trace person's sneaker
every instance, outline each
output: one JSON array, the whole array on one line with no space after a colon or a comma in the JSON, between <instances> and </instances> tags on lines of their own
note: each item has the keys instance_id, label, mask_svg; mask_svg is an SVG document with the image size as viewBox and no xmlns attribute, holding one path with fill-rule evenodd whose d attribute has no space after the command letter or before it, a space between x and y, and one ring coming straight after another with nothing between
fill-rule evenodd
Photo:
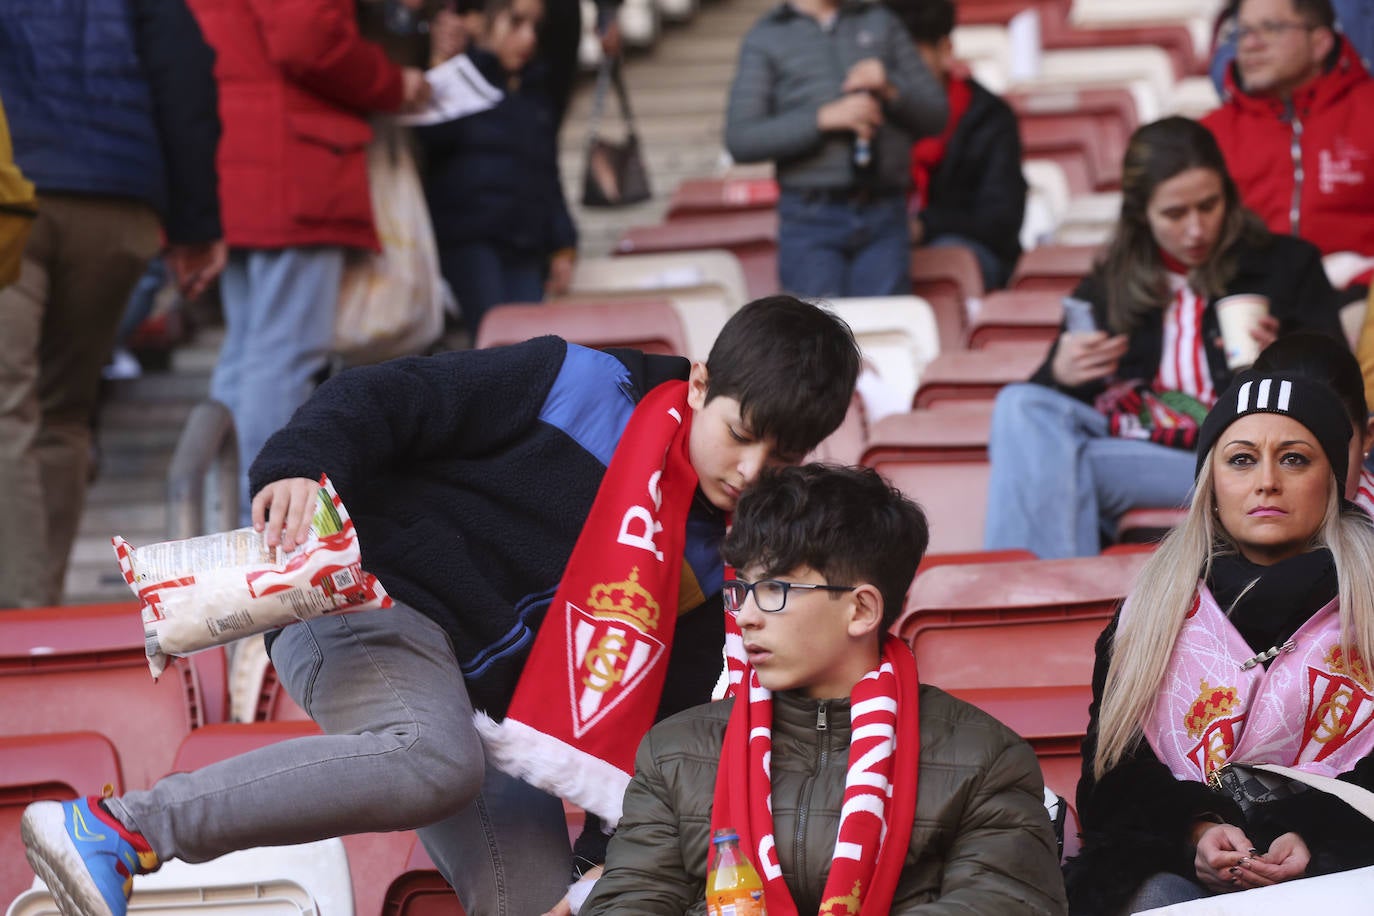
<instances>
[{"instance_id":1,"label":"person's sneaker","mask_svg":"<svg viewBox=\"0 0 1374 916\"><path fill-rule=\"evenodd\" d=\"M80 800L65 802L46 801L29 804L21 818L21 831L27 858L34 871L47 885L63 916L125 916L132 889L132 876L156 870L159 863L156 855L142 836L126 829L102 807L100 797L93 796Z\"/></svg>"}]
</instances>

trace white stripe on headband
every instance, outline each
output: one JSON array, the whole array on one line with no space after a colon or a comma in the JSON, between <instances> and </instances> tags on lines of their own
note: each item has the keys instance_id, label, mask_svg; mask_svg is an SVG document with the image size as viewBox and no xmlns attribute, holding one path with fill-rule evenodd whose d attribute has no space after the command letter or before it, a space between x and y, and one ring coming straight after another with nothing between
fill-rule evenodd
<instances>
[{"instance_id":1,"label":"white stripe on headband","mask_svg":"<svg viewBox=\"0 0 1374 916\"><path fill-rule=\"evenodd\" d=\"M1276 403L1270 408L1270 396L1273 379L1266 378L1259 381L1254 406L1254 410L1274 410L1280 412L1289 412L1291 399L1292 383L1288 380L1279 380ZM1237 415L1250 411L1250 395L1254 382L1248 380L1239 388L1237 402Z\"/></svg>"}]
</instances>

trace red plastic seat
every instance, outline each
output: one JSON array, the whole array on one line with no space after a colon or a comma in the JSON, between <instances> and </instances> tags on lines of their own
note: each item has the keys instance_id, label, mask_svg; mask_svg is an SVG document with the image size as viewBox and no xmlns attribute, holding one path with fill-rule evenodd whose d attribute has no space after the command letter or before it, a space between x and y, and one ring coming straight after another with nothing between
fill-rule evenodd
<instances>
[{"instance_id":1,"label":"red plastic seat","mask_svg":"<svg viewBox=\"0 0 1374 916\"><path fill-rule=\"evenodd\" d=\"M1091 269L1099 247L1090 245L1046 245L1024 251L1013 273L1007 288L1019 290L1046 290L1063 295L1068 295Z\"/></svg>"},{"instance_id":2,"label":"red plastic seat","mask_svg":"<svg viewBox=\"0 0 1374 916\"><path fill-rule=\"evenodd\" d=\"M437 870L421 844L416 841L403 870L387 887L381 912L385 916L464 916L464 911L454 891Z\"/></svg>"},{"instance_id":3,"label":"red plastic seat","mask_svg":"<svg viewBox=\"0 0 1374 916\"><path fill-rule=\"evenodd\" d=\"M937 247L917 247L912 250L910 270L913 292L930 303L935 313L942 351L961 350L969 320L970 304L983 296L984 290L981 270L976 257L971 250L963 246L952 245Z\"/></svg>"},{"instance_id":4,"label":"red plastic seat","mask_svg":"<svg viewBox=\"0 0 1374 916\"><path fill-rule=\"evenodd\" d=\"M1030 550L1018 549L1007 549L1005 550L978 550L965 552L925 554L918 568L917 577L924 572L939 566L990 563L1037 559Z\"/></svg>"},{"instance_id":5,"label":"red plastic seat","mask_svg":"<svg viewBox=\"0 0 1374 916\"><path fill-rule=\"evenodd\" d=\"M1047 347L1037 343L1010 343L980 350L944 352L924 368L913 402L915 408L931 407L939 402L952 400L975 401L992 401L1004 385L1028 380L1045 358Z\"/></svg>"},{"instance_id":6,"label":"red plastic seat","mask_svg":"<svg viewBox=\"0 0 1374 916\"><path fill-rule=\"evenodd\" d=\"M872 425L861 463L875 469L893 485L923 506L930 525L929 554L966 553L980 550L983 545L987 487L990 468L986 452L992 405L990 401L947 401L932 409L920 409L883 418Z\"/></svg>"},{"instance_id":7,"label":"red plastic seat","mask_svg":"<svg viewBox=\"0 0 1374 916\"><path fill-rule=\"evenodd\" d=\"M18 824L24 809L32 802L46 800L68 800L89 795L100 795L105 784L118 793L123 789L118 753L108 738L93 731L36 735L12 735L0 737L0 906L4 906L32 885L35 876L25 857Z\"/></svg>"},{"instance_id":8,"label":"red plastic seat","mask_svg":"<svg viewBox=\"0 0 1374 916\"><path fill-rule=\"evenodd\" d=\"M779 193L778 185L773 178L695 178L684 180L675 190L670 201L665 219L672 220L687 216L738 212L748 210L768 210L776 207Z\"/></svg>"},{"instance_id":9,"label":"red plastic seat","mask_svg":"<svg viewBox=\"0 0 1374 916\"><path fill-rule=\"evenodd\" d=\"M138 604L124 603L4 611L0 616L0 694L5 697L4 733L21 735L90 730L105 735L117 750L126 786L143 789L169 769L178 742L205 721L204 702L195 670L185 659L175 659L156 683L150 675L145 654L145 641Z\"/></svg>"},{"instance_id":10,"label":"red plastic seat","mask_svg":"<svg viewBox=\"0 0 1374 916\"><path fill-rule=\"evenodd\" d=\"M1128 137L1140 125L1135 99L1128 88L1119 86L1094 87L1055 86L1034 88L1013 88L1002 96L1019 118L1071 113L1086 115L1115 123L1123 136Z\"/></svg>"},{"instance_id":11,"label":"red plastic seat","mask_svg":"<svg viewBox=\"0 0 1374 916\"><path fill-rule=\"evenodd\" d=\"M777 213L771 210L764 210L685 216L665 223L633 227L625 231L617 241L616 254L638 254L715 249L727 249L739 258L750 297L755 298L775 293L778 289L777 266Z\"/></svg>"},{"instance_id":12,"label":"red plastic seat","mask_svg":"<svg viewBox=\"0 0 1374 916\"><path fill-rule=\"evenodd\" d=\"M667 300L638 300L597 303L519 304L498 304L483 315L476 337L476 347L483 348L515 343L539 336L553 334L575 343L594 348L627 347L664 355L687 355L686 331L674 306Z\"/></svg>"},{"instance_id":13,"label":"red plastic seat","mask_svg":"<svg viewBox=\"0 0 1374 916\"><path fill-rule=\"evenodd\" d=\"M1094 643L1149 557L1141 553L1080 558L937 567L917 578L913 585L902 617L895 630L912 644L925 681L953 691L989 688L1082 687L1091 683Z\"/></svg>"},{"instance_id":14,"label":"red plastic seat","mask_svg":"<svg viewBox=\"0 0 1374 916\"><path fill-rule=\"evenodd\" d=\"M1024 158L1058 158L1066 154L1081 152L1088 167L1088 175L1092 191L1106 191L1119 189L1121 181L1121 164L1127 136L1114 121L1101 121L1090 114L1057 113L1018 118Z\"/></svg>"},{"instance_id":15,"label":"red plastic seat","mask_svg":"<svg viewBox=\"0 0 1374 916\"><path fill-rule=\"evenodd\" d=\"M856 390L851 399L850 406L839 428L819 444L807 458L807 462L821 462L848 466L858 464L867 442L868 426L862 399Z\"/></svg>"},{"instance_id":16,"label":"red plastic seat","mask_svg":"<svg viewBox=\"0 0 1374 916\"><path fill-rule=\"evenodd\" d=\"M1124 544L1135 544L1154 545L1171 530L1183 521L1187 513L1186 508L1138 508L1127 511L1118 521L1116 536L1117 541Z\"/></svg>"},{"instance_id":17,"label":"red plastic seat","mask_svg":"<svg viewBox=\"0 0 1374 916\"><path fill-rule=\"evenodd\" d=\"M1055 293L1046 291L1000 290L985 295L969 326L968 349L980 349L991 344L1014 343L1036 343L1047 353L1050 344L1057 338L1063 315L1062 297Z\"/></svg>"}]
</instances>

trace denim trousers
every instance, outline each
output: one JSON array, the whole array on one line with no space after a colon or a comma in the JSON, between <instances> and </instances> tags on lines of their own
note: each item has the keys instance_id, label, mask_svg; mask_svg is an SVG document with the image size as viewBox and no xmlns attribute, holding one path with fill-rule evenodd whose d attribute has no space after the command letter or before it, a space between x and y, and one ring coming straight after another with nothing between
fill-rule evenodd
<instances>
[{"instance_id":1,"label":"denim trousers","mask_svg":"<svg viewBox=\"0 0 1374 916\"><path fill-rule=\"evenodd\" d=\"M83 513L91 462L92 420L97 410L102 366L108 361L128 294L160 244L158 216L148 204L129 199L68 194L43 194L23 256L18 281L0 291L0 490L5 502L0 517L0 608L56 605L61 599L68 560Z\"/></svg>"},{"instance_id":2,"label":"denim trousers","mask_svg":"<svg viewBox=\"0 0 1374 916\"><path fill-rule=\"evenodd\" d=\"M507 303L531 303L543 301L548 258L542 254L512 249L501 245L478 242L445 246L440 251L441 272L457 299L466 327L475 338L482 316L495 305Z\"/></svg>"},{"instance_id":3,"label":"denim trousers","mask_svg":"<svg viewBox=\"0 0 1374 916\"><path fill-rule=\"evenodd\" d=\"M1120 515L1133 508L1161 508L1185 505L1194 479L1195 453L1144 441L1110 436L1106 418L1091 406L1045 386L1029 383L1006 386L997 394L988 446L991 463L984 546L989 550L1023 548L1045 558L1097 555L1104 535L1111 538Z\"/></svg>"},{"instance_id":4,"label":"denim trousers","mask_svg":"<svg viewBox=\"0 0 1374 916\"><path fill-rule=\"evenodd\" d=\"M234 419L240 464L240 524L249 522L248 468L269 437L288 422L293 413L309 396L327 362L332 340L344 262L344 249L337 247L303 247L276 249L234 249L220 280L226 333L211 380L211 397L226 405Z\"/></svg>"},{"instance_id":5,"label":"denim trousers","mask_svg":"<svg viewBox=\"0 0 1374 916\"><path fill-rule=\"evenodd\" d=\"M1150 877L1141 886L1121 913L1122 916L1200 899L1211 895L1202 886L1175 873L1161 872Z\"/></svg>"},{"instance_id":6,"label":"denim trousers","mask_svg":"<svg viewBox=\"0 0 1374 916\"><path fill-rule=\"evenodd\" d=\"M910 293L910 239L905 202L901 194L844 202L828 199L815 192L783 190L779 198L778 270L781 289L798 297L819 298L902 295Z\"/></svg>"},{"instance_id":7,"label":"denim trousers","mask_svg":"<svg viewBox=\"0 0 1374 916\"><path fill-rule=\"evenodd\" d=\"M391 608L318 618L286 627L273 644L271 656L283 685L326 733L280 742L191 772L168 776L146 791L134 791L106 803L125 826L143 834L160 858L200 863L238 849L302 843L352 833L415 829L442 874L454 886L469 916L527 916L549 910L567 890L571 856L562 802L488 767L472 719L472 707L448 638L438 625L400 602Z\"/></svg>"}]
</instances>

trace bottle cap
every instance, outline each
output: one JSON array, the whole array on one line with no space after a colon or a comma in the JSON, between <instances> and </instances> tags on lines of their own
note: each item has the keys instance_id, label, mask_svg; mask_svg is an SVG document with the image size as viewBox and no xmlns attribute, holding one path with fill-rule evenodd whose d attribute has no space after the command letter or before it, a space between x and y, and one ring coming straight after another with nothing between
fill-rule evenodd
<instances>
[{"instance_id":1,"label":"bottle cap","mask_svg":"<svg viewBox=\"0 0 1374 916\"><path fill-rule=\"evenodd\" d=\"M713 844L718 844L722 842L730 841L739 839L738 832L733 828L726 828L717 829L713 835L712 840Z\"/></svg>"}]
</instances>

